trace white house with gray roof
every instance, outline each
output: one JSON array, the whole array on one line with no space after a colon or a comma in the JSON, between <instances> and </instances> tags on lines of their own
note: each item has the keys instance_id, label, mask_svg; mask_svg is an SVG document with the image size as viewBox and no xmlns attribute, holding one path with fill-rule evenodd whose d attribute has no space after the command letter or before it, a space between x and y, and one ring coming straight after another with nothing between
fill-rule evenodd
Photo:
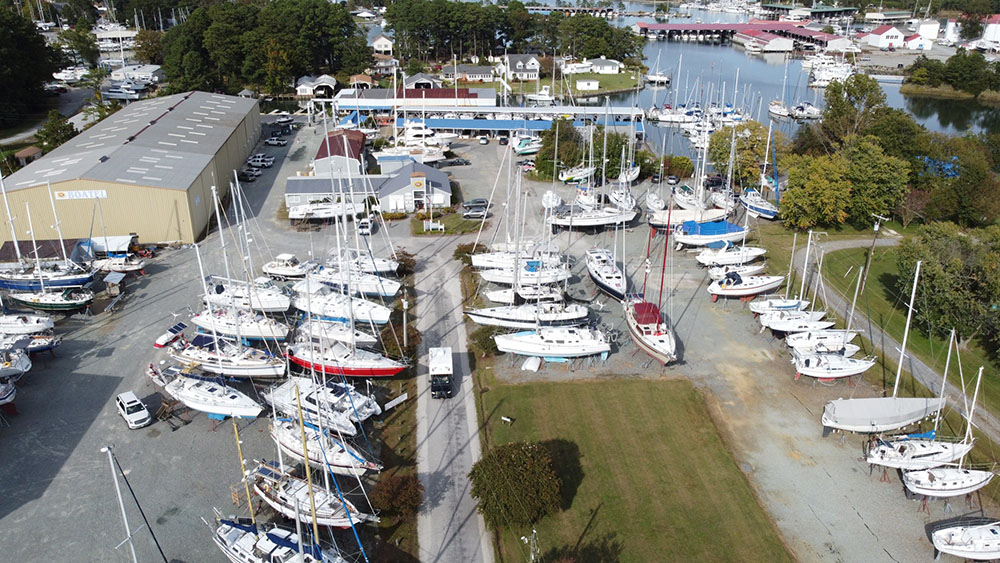
<instances>
[{"instance_id":1,"label":"white house with gray roof","mask_svg":"<svg viewBox=\"0 0 1000 563\"><path fill-rule=\"evenodd\" d=\"M514 80L525 81L538 79L540 74L540 62L536 56L528 54L508 54L503 56L496 67L498 75L509 81Z\"/></svg>"},{"instance_id":2,"label":"white house with gray roof","mask_svg":"<svg viewBox=\"0 0 1000 563\"><path fill-rule=\"evenodd\" d=\"M462 64L455 66L445 66L442 68L441 77L447 80L454 80L457 72L458 81L473 82L493 82L494 78L494 68L487 65L479 65Z\"/></svg>"},{"instance_id":3,"label":"white house with gray roof","mask_svg":"<svg viewBox=\"0 0 1000 563\"><path fill-rule=\"evenodd\" d=\"M597 59L585 59L583 63L589 63L591 67L591 72L598 74L619 74L624 67L624 64L618 61L612 59L608 59L603 56Z\"/></svg>"},{"instance_id":4,"label":"white house with gray roof","mask_svg":"<svg viewBox=\"0 0 1000 563\"><path fill-rule=\"evenodd\" d=\"M451 202L452 191L448 175L438 169L418 163L411 162L388 175L367 175L361 177L334 179L327 175L289 177L286 182L285 201L287 207L311 203L340 201L346 195L347 199L359 203L371 196L375 196L382 212L413 212L431 205L436 208L447 207Z\"/></svg>"}]
</instances>

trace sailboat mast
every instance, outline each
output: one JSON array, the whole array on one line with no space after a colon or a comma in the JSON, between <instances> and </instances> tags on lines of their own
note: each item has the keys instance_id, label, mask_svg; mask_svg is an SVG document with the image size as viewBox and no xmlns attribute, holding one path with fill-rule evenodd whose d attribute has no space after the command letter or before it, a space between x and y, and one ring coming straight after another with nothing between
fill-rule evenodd
<instances>
[{"instance_id":1,"label":"sailboat mast","mask_svg":"<svg viewBox=\"0 0 1000 563\"><path fill-rule=\"evenodd\" d=\"M2 171L0 171L0 192L2 195L11 232L13 246L19 263L23 260L19 246L14 225L13 222L3 178Z\"/></svg>"},{"instance_id":2,"label":"sailboat mast","mask_svg":"<svg viewBox=\"0 0 1000 563\"><path fill-rule=\"evenodd\" d=\"M972 421L976 406L983 370L983 366L980 366L977 377L977 381L971 408L969 410L965 436L964 438L966 442L972 439Z\"/></svg>"},{"instance_id":3,"label":"sailboat mast","mask_svg":"<svg viewBox=\"0 0 1000 563\"><path fill-rule=\"evenodd\" d=\"M44 293L45 288L44 285L44 280L42 273L39 255L33 229L33 224L30 212L30 207L28 202L25 202L26 213L28 218L29 228L29 234L31 235L33 251L34 253L36 266L35 267L38 274L41 289Z\"/></svg>"},{"instance_id":4,"label":"sailboat mast","mask_svg":"<svg viewBox=\"0 0 1000 563\"><path fill-rule=\"evenodd\" d=\"M784 299L788 299L789 290L791 285L791 281L794 270L793 266L794 262L795 251L797 239L797 232L793 232L793 243L791 249L791 253L789 265L788 279L788 283L786 283L786 288L785 292Z\"/></svg>"},{"instance_id":5,"label":"sailboat mast","mask_svg":"<svg viewBox=\"0 0 1000 563\"><path fill-rule=\"evenodd\" d=\"M954 328L950 331L949 341L949 345L943 379L942 380L939 398L943 401L946 386L945 383L949 370L953 347L955 334ZM938 428L940 419L940 409L938 409L933 429L936 437L936 432ZM963 383L963 393L965 392L964 387L964 380Z\"/></svg>"},{"instance_id":6,"label":"sailboat mast","mask_svg":"<svg viewBox=\"0 0 1000 563\"><path fill-rule=\"evenodd\" d=\"M242 480L247 498L251 521L254 524L256 524L251 495L248 482L245 460L242 451L241 440L240 440L236 417L232 417L234 431L237 449L241 467Z\"/></svg>"},{"instance_id":7,"label":"sailboat mast","mask_svg":"<svg viewBox=\"0 0 1000 563\"><path fill-rule=\"evenodd\" d=\"M918 284L919 274L922 262L918 260L916 265L912 290L909 305L906 324L900 350L900 357L895 378L892 397L897 396L902 368L903 363L905 356L906 345L911 321L914 308L915 297Z\"/></svg>"},{"instance_id":8,"label":"sailboat mast","mask_svg":"<svg viewBox=\"0 0 1000 563\"><path fill-rule=\"evenodd\" d=\"M316 516L316 507L313 487L311 477L310 463L308 461L308 452L307 439L304 428L302 408L301 407L300 393L298 385L295 385L296 399L303 452L303 456L306 461L303 465L305 466L306 478L312 516L313 540L315 542L319 540L318 524Z\"/></svg>"},{"instance_id":9,"label":"sailboat mast","mask_svg":"<svg viewBox=\"0 0 1000 563\"><path fill-rule=\"evenodd\" d=\"M812 232L811 229L808 233L807 247L804 261L802 278L800 286L800 291L798 297L800 300L804 298L805 294L805 285L808 277L809 259L811 247Z\"/></svg>"},{"instance_id":10,"label":"sailboat mast","mask_svg":"<svg viewBox=\"0 0 1000 563\"><path fill-rule=\"evenodd\" d=\"M56 210L50 182L47 182L47 185L51 208L52 208L55 223L54 225L60 244L60 248L64 262L64 267L69 267L69 261L66 252L59 219Z\"/></svg>"},{"instance_id":11,"label":"sailboat mast","mask_svg":"<svg viewBox=\"0 0 1000 563\"><path fill-rule=\"evenodd\" d=\"M228 282L230 280L230 273L226 248L225 237L222 232L222 214L221 216L218 200L217 189L215 185L210 187L213 198L213 204L215 212L217 224L220 236L220 241L222 250L225 276ZM202 279L204 284L204 272L202 272Z\"/></svg>"}]
</instances>

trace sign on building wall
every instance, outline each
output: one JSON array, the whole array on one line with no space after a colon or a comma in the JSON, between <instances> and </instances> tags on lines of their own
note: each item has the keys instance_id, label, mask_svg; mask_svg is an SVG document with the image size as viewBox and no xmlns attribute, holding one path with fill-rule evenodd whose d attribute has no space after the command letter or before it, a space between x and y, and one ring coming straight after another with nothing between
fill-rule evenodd
<instances>
[{"instance_id":1,"label":"sign on building wall","mask_svg":"<svg viewBox=\"0 0 1000 563\"><path fill-rule=\"evenodd\" d=\"M97 199L106 199L107 195L105 190L78 190L74 191L57 191L53 193L56 200L74 200Z\"/></svg>"}]
</instances>

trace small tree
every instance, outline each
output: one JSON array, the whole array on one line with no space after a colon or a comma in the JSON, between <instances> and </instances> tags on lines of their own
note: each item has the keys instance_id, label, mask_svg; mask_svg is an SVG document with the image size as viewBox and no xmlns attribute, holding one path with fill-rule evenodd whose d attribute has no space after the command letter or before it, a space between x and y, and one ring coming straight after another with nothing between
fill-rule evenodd
<instances>
[{"instance_id":1,"label":"small tree","mask_svg":"<svg viewBox=\"0 0 1000 563\"><path fill-rule=\"evenodd\" d=\"M477 502L487 524L493 528L533 524L545 516L559 509L561 481L554 469L550 453L538 443L515 442L492 448L473 467L469 475L472 484L471 495Z\"/></svg>"},{"instance_id":2,"label":"small tree","mask_svg":"<svg viewBox=\"0 0 1000 563\"><path fill-rule=\"evenodd\" d=\"M52 109L48 115L48 119L35 134L45 152L49 152L67 141L76 135L78 131L74 125L68 122L66 118L56 110Z\"/></svg>"},{"instance_id":3,"label":"small tree","mask_svg":"<svg viewBox=\"0 0 1000 563\"><path fill-rule=\"evenodd\" d=\"M385 515L406 518L412 517L418 510L423 498L424 489L416 474L412 473L401 474L396 473L383 475L373 489L371 495L372 505Z\"/></svg>"}]
</instances>

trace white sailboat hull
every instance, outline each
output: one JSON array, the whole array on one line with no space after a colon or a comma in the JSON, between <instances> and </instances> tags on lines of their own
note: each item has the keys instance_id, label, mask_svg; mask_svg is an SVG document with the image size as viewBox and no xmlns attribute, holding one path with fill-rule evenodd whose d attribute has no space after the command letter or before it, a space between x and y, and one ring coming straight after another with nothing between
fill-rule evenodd
<instances>
[{"instance_id":1,"label":"white sailboat hull","mask_svg":"<svg viewBox=\"0 0 1000 563\"><path fill-rule=\"evenodd\" d=\"M547 328L543 327L537 331L528 331L505 335L496 335L494 339L499 350L503 352L521 355L531 356L561 358L573 358L601 354L607 354L610 350L610 346L600 332L583 329L567 328Z\"/></svg>"},{"instance_id":2,"label":"white sailboat hull","mask_svg":"<svg viewBox=\"0 0 1000 563\"><path fill-rule=\"evenodd\" d=\"M466 311L470 319L481 325L528 329L538 326L578 326L586 323L589 315L589 310L584 306L577 304L567 304L541 303L543 304L528 304L516 306L486 308Z\"/></svg>"},{"instance_id":3,"label":"white sailboat hull","mask_svg":"<svg viewBox=\"0 0 1000 563\"><path fill-rule=\"evenodd\" d=\"M833 379L845 377L849 377L863 373L872 367L876 361L875 356L861 359L847 357L837 354L816 354L804 355L796 354L792 361L798 375L802 375L822 379Z\"/></svg>"},{"instance_id":4,"label":"white sailboat hull","mask_svg":"<svg viewBox=\"0 0 1000 563\"><path fill-rule=\"evenodd\" d=\"M728 297L740 297L754 295L774 289L780 286L784 280L784 276L749 276L743 279L743 282L737 285L730 285L724 284L725 280L712 282L706 290L713 296Z\"/></svg>"},{"instance_id":5,"label":"white sailboat hull","mask_svg":"<svg viewBox=\"0 0 1000 563\"><path fill-rule=\"evenodd\" d=\"M973 447L973 442L946 442L928 439L900 439L891 441L879 441L876 446L870 449L866 457L868 463L896 469L913 470L931 469L954 461L966 455Z\"/></svg>"},{"instance_id":6,"label":"white sailboat hull","mask_svg":"<svg viewBox=\"0 0 1000 563\"><path fill-rule=\"evenodd\" d=\"M940 467L923 470L903 471L902 480L907 489L914 493L935 498L945 498L970 494L986 486L992 479L995 474L991 471L975 470L956 467Z\"/></svg>"},{"instance_id":7,"label":"white sailboat hull","mask_svg":"<svg viewBox=\"0 0 1000 563\"><path fill-rule=\"evenodd\" d=\"M917 422L933 415L945 405L945 398L927 398L875 397L873 398L839 399L830 401L825 405L821 420L824 427L845 431L865 433L876 433L896 430Z\"/></svg>"},{"instance_id":8,"label":"white sailboat hull","mask_svg":"<svg viewBox=\"0 0 1000 563\"><path fill-rule=\"evenodd\" d=\"M764 314L771 311L786 310L796 311L803 310L809 306L809 301L797 299L775 298L770 298L765 300L750 302L749 309L755 314Z\"/></svg>"},{"instance_id":9,"label":"white sailboat hull","mask_svg":"<svg viewBox=\"0 0 1000 563\"><path fill-rule=\"evenodd\" d=\"M708 209L697 208L693 209L684 209L662 210L651 213L648 219L649 224L654 228L663 229L667 228L669 218L669 225L674 225L681 224L687 221L694 221L700 223L713 222L725 219L728 214L727 210L721 209Z\"/></svg>"},{"instance_id":10,"label":"white sailboat hull","mask_svg":"<svg viewBox=\"0 0 1000 563\"><path fill-rule=\"evenodd\" d=\"M622 209L614 207L605 207L603 208L551 216L547 220L550 225L563 228L592 228L632 222L638 213L633 209Z\"/></svg>"},{"instance_id":11,"label":"white sailboat hull","mask_svg":"<svg viewBox=\"0 0 1000 563\"><path fill-rule=\"evenodd\" d=\"M766 253L766 249L758 247L737 246L718 250L714 249L705 249L696 256L696 260L701 264L707 266L723 266L741 264L755 260Z\"/></svg>"},{"instance_id":12,"label":"white sailboat hull","mask_svg":"<svg viewBox=\"0 0 1000 563\"><path fill-rule=\"evenodd\" d=\"M262 407L244 394L232 388L216 382L178 376L164 386L164 391L191 409L211 414L230 417L247 418L255 418L263 411Z\"/></svg>"},{"instance_id":13,"label":"white sailboat hull","mask_svg":"<svg viewBox=\"0 0 1000 563\"><path fill-rule=\"evenodd\" d=\"M980 560L989 560L1000 559L1000 533L1000 521L987 524L968 526L956 526L935 530L931 535L932 543L937 551L965 559Z\"/></svg>"}]
</instances>

